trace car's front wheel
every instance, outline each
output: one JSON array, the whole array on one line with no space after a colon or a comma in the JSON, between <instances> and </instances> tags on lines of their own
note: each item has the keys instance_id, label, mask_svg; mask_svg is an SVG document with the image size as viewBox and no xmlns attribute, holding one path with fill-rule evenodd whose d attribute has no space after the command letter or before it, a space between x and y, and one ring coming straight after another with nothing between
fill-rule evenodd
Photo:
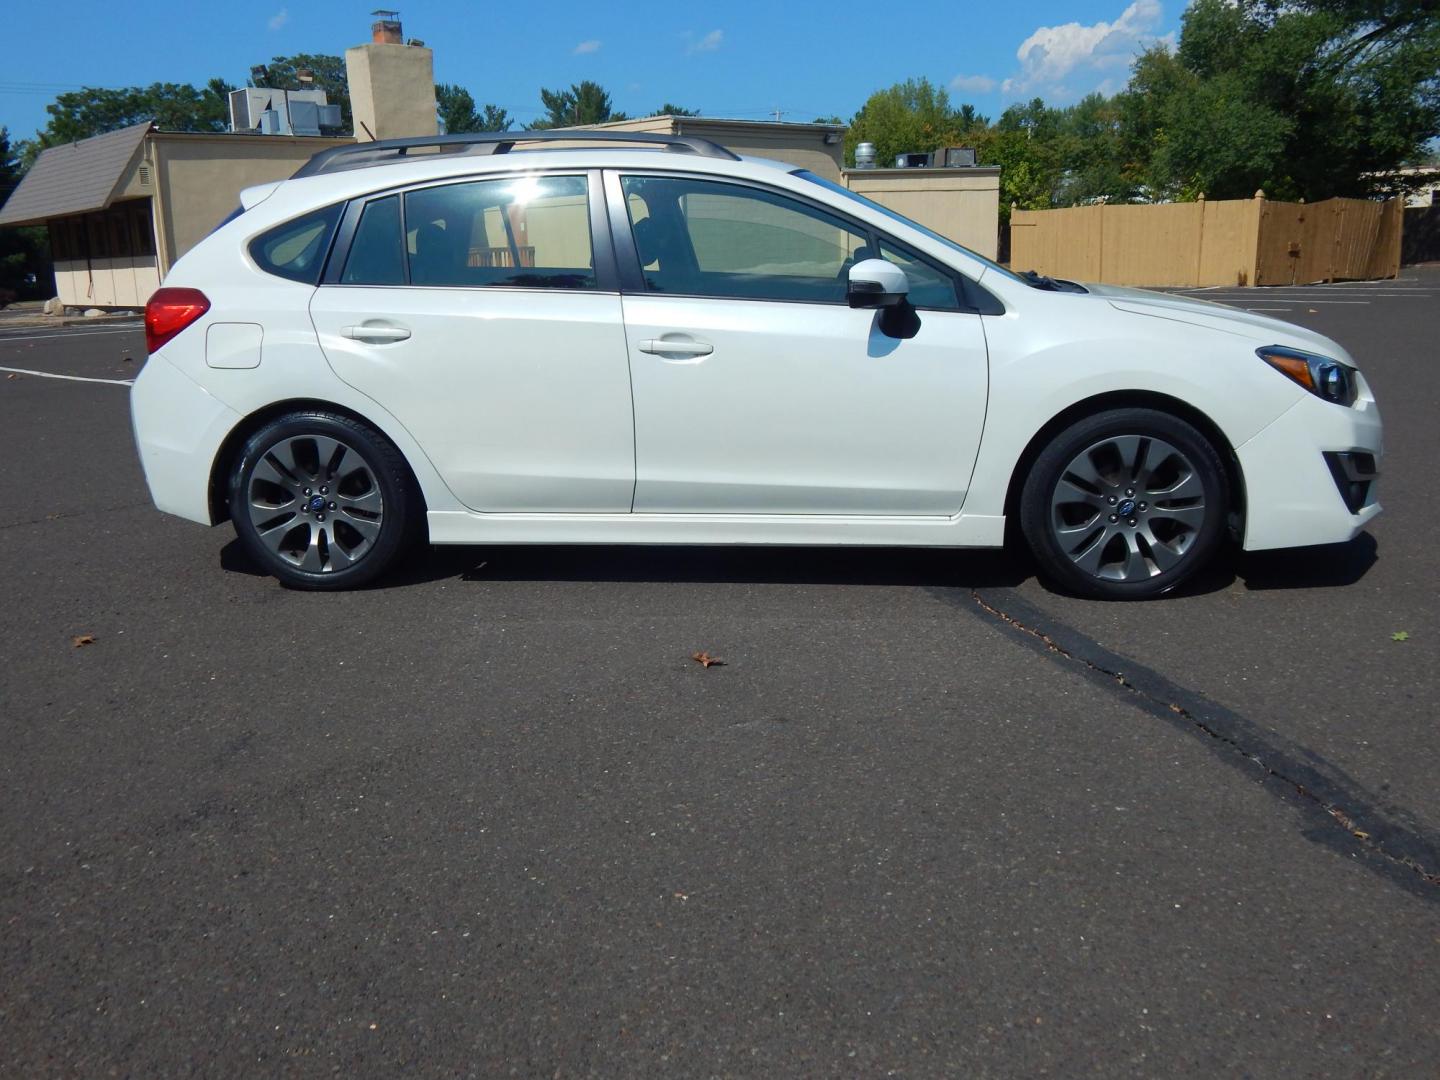
<instances>
[{"instance_id":1,"label":"car's front wheel","mask_svg":"<svg viewBox=\"0 0 1440 1080\"><path fill-rule=\"evenodd\" d=\"M1063 588L1082 595L1110 599L1147 599L1173 590L1210 560L1224 540L1230 503L1226 471L1216 447L1192 425L1168 413L1150 409L1128 408L1104 412L1079 420L1054 436L1035 460L1024 485L1020 504L1022 531L1046 578Z\"/></svg>"},{"instance_id":2,"label":"car's front wheel","mask_svg":"<svg viewBox=\"0 0 1440 1080\"><path fill-rule=\"evenodd\" d=\"M411 478L399 451L379 433L348 417L319 411L290 413L266 424L247 440L232 471L230 481L230 514L240 541L256 561L285 584L303 589L342 589L364 584L383 572L401 551L416 504Z\"/></svg>"}]
</instances>

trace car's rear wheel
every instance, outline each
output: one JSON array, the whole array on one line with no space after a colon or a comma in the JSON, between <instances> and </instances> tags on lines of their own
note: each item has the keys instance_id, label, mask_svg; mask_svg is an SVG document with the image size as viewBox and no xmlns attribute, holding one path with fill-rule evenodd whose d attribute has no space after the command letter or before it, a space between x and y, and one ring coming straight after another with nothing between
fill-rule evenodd
<instances>
[{"instance_id":1,"label":"car's rear wheel","mask_svg":"<svg viewBox=\"0 0 1440 1080\"><path fill-rule=\"evenodd\" d=\"M371 581L392 563L403 548L416 502L411 477L398 450L379 433L348 417L322 412L303 412L282 416L264 425L245 443L230 477L230 514L240 541L256 561L285 584L304 589L344 589Z\"/></svg>"},{"instance_id":2,"label":"car's rear wheel","mask_svg":"<svg viewBox=\"0 0 1440 1080\"><path fill-rule=\"evenodd\" d=\"M1021 499L1021 528L1045 578L1062 588L1082 595L1110 599L1145 599L1171 591L1208 563L1224 540L1230 504L1227 475L1219 452L1196 427L1170 414L1151 409L1129 408L1108 411L1078 421L1057 434L1040 453L1026 478Z\"/></svg>"}]
</instances>

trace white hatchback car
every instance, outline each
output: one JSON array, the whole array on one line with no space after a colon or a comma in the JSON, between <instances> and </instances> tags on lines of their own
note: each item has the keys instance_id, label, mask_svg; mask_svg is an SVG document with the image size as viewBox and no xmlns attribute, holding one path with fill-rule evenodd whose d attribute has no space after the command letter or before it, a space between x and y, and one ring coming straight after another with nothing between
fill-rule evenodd
<instances>
[{"instance_id":1,"label":"white hatchback car","mask_svg":"<svg viewBox=\"0 0 1440 1080\"><path fill-rule=\"evenodd\" d=\"M252 557L286 583L303 588L351 587L379 575L414 536L436 543L566 543L1001 546L1014 519L1049 581L1083 595L1141 599L1171 590L1212 557L1231 533L1249 550L1348 541L1375 515L1381 422L1370 390L1341 346L1307 329L1192 299L1015 274L804 169L737 156L701 139L627 133L531 132L372 142L322 152L290 179L245 191L242 209L178 262L145 310L150 359L132 389L133 423L149 486L159 509L208 525L229 518Z\"/></svg>"}]
</instances>

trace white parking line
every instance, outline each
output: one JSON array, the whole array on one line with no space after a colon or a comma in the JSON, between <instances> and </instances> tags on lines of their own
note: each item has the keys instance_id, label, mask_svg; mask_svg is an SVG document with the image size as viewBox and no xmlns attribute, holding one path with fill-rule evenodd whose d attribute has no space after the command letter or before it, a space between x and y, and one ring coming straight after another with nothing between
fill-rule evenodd
<instances>
[{"instance_id":1,"label":"white parking line","mask_svg":"<svg viewBox=\"0 0 1440 1080\"><path fill-rule=\"evenodd\" d=\"M79 382L127 386L132 386L135 380L118 380L83 377L0 366L0 371L20 375Z\"/></svg>"},{"instance_id":2,"label":"white parking line","mask_svg":"<svg viewBox=\"0 0 1440 1080\"><path fill-rule=\"evenodd\" d=\"M143 330L143 324L136 324L132 326L100 329L91 329L62 332L46 332L35 334L28 334L22 331L8 333L0 332L0 344L12 342L87 337L137 333Z\"/></svg>"}]
</instances>

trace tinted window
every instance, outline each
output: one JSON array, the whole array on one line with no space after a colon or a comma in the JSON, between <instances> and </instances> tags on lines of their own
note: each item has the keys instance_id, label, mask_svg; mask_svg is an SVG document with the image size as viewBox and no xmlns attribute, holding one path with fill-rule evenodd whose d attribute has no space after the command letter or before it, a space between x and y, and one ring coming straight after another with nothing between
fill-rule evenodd
<instances>
[{"instance_id":1,"label":"tinted window","mask_svg":"<svg viewBox=\"0 0 1440 1080\"><path fill-rule=\"evenodd\" d=\"M405 284L405 271L403 261L399 196L391 196L369 202L365 207L354 235L341 279L342 284L399 285Z\"/></svg>"},{"instance_id":2,"label":"tinted window","mask_svg":"<svg viewBox=\"0 0 1440 1080\"><path fill-rule=\"evenodd\" d=\"M636 245L647 285L654 292L794 301L845 302L848 266L871 255L865 236L829 214L801 202L763 190L696 179L630 176L622 179Z\"/></svg>"},{"instance_id":3,"label":"tinted window","mask_svg":"<svg viewBox=\"0 0 1440 1080\"><path fill-rule=\"evenodd\" d=\"M323 265L341 210L341 206L335 205L279 225L264 233L251 242L249 249L252 257L263 271L310 285L318 283Z\"/></svg>"},{"instance_id":4,"label":"tinted window","mask_svg":"<svg viewBox=\"0 0 1440 1080\"><path fill-rule=\"evenodd\" d=\"M596 288L591 241L586 177L508 177L412 191L405 196L405 246L413 286Z\"/></svg>"},{"instance_id":5,"label":"tinted window","mask_svg":"<svg viewBox=\"0 0 1440 1080\"><path fill-rule=\"evenodd\" d=\"M880 241L880 257L894 264L905 271L909 284L909 301L914 307L945 310L959 310L961 306L958 300L955 281L953 277L907 251L897 248L885 241Z\"/></svg>"}]
</instances>

